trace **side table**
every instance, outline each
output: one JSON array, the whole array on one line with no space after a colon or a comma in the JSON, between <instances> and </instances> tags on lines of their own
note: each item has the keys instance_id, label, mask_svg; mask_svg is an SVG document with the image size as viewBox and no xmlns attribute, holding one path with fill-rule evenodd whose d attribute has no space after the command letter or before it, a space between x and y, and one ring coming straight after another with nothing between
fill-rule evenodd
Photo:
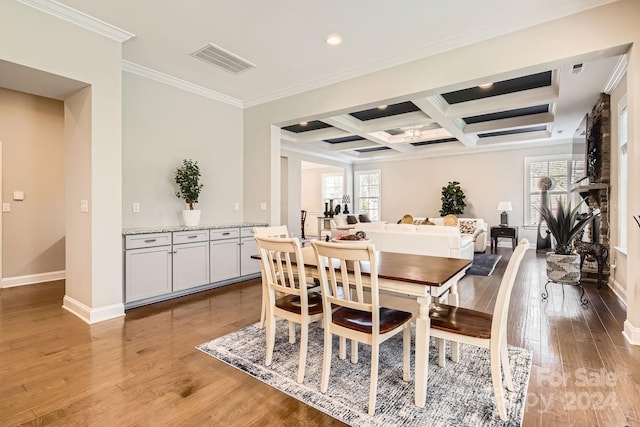
<instances>
[{"instance_id":1,"label":"side table","mask_svg":"<svg viewBox=\"0 0 640 427\"><path fill-rule=\"evenodd\" d=\"M518 239L518 226L493 226L490 228L491 250L492 254L497 249L498 243L498 238L508 238L512 239L512 248L515 249Z\"/></svg>"}]
</instances>

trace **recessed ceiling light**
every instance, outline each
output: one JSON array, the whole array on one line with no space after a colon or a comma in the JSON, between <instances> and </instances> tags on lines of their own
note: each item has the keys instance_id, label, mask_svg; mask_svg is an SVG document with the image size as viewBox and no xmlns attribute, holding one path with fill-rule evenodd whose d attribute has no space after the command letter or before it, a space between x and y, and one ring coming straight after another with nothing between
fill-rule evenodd
<instances>
[{"instance_id":1,"label":"recessed ceiling light","mask_svg":"<svg viewBox=\"0 0 640 427\"><path fill-rule=\"evenodd\" d=\"M305 122L300 122L299 125L302 126L307 126L308 124L308 122L304 121Z\"/></svg>"},{"instance_id":2,"label":"recessed ceiling light","mask_svg":"<svg viewBox=\"0 0 640 427\"><path fill-rule=\"evenodd\" d=\"M342 39L340 35L333 33L334 34L329 34L326 39L326 43L332 46L336 46L340 44L342 41Z\"/></svg>"},{"instance_id":3,"label":"recessed ceiling light","mask_svg":"<svg viewBox=\"0 0 640 427\"><path fill-rule=\"evenodd\" d=\"M489 83L487 83L479 85L479 88L485 89L489 88L493 86L493 83L491 82Z\"/></svg>"},{"instance_id":4,"label":"recessed ceiling light","mask_svg":"<svg viewBox=\"0 0 640 427\"><path fill-rule=\"evenodd\" d=\"M387 108L389 106L387 105L381 105L377 107L379 110L383 110Z\"/></svg>"}]
</instances>

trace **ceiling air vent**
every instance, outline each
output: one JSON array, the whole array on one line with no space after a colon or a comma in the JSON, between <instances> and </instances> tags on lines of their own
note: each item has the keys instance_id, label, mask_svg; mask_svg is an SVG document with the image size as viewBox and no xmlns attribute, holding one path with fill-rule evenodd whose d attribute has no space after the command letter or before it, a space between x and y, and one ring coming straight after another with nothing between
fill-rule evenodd
<instances>
[{"instance_id":1,"label":"ceiling air vent","mask_svg":"<svg viewBox=\"0 0 640 427\"><path fill-rule=\"evenodd\" d=\"M202 48L192 53L190 55L203 61L216 66L232 73L237 74L248 69L257 67L256 65L220 47L210 43Z\"/></svg>"}]
</instances>

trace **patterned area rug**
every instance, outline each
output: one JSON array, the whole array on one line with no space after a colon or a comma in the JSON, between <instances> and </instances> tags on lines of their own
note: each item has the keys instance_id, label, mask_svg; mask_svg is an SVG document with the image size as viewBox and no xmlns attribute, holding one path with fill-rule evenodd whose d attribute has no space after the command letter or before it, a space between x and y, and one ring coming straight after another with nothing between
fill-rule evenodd
<instances>
[{"instance_id":1,"label":"patterned area rug","mask_svg":"<svg viewBox=\"0 0 640 427\"><path fill-rule=\"evenodd\" d=\"M477 275L484 276L490 276L494 269L497 263L501 259L501 255L481 253L475 253L472 265L467 271L467 274Z\"/></svg>"},{"instance_id":2,"label":"patterned area rug","mask_svg":"<svg viewBox=\"0 0 640 427\"><path fill-rule=\"evenodd\" d=\"M370 346L359 345L359 361L356 365L349 362L351 345L347 344L347 360L337 358L337 339L334 338L334 350L328 391L325 395L320 392L323 332L319 326L311 325L305 378L303 384L296 383L299 344L288 344L288 323L279 319L272 367L264 366L265 348L265 331L256 324L200 345L196 348L347 424L357 426L520 426L523 418L532 357L530 351L510 346L509 353L515 388L513 392L504 391L509 421L501 422L496 408L492 385L488 350L462 344L460 362L454 363L448 358L445 369L437 366L437 350L431 341L427 399L424 409L414 406L414 332L412 336L411 381L402 381L402 333L381 344L376 412L374 417L367 415L368 405L370 369Z\"/></svg>"}]
</instances>

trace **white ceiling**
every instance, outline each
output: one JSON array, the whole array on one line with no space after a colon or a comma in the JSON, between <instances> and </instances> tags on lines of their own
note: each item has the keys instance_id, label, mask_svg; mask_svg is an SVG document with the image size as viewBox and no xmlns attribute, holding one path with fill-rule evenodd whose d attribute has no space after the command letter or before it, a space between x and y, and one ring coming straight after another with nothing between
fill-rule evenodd
<instances>
[{"instance_id":1,"label":"white ceiling","mask_svg":"<svg viewBox=\"0 0 640 427\"><path fill-rule=\"evenodd\" d=\"M280 0L273 2L238 0L234 2L209 1L161 2L149 0L61 0L17 0L44 10L76 14L72 21L94 21L136 35L123 43L123 66L189 82L221 96L220 100L239 106L248 107L459 47L611 2L607 0L457 0L446 1L403 0L396 2L381 0L316 1ZM591 108L620 63L620 52L606 52L585 62L581 73L573 74L570 60L551 70L553 83L548 87L457 104L453 107L444 102L440 92L427 97L411 97L393 102L412 101L420 111L364 122L344 113L314 118L329 124L331 128L299 133L283 131L283 148L347 162L438 156L475 151L508 149L525 144L556 143L570 139L584 116ZM0 86L60 99L83 85L79 82L50 82L53 76L27 72L9 73L12 64L0 62ZM210 42L257 66L235 75L190 56ZM490 113L503 112L547 103L549 112L507 119L487 121L473 125L464 123L463 118ZM522 128L543 125L545 130L507 136L481 137L483 133ZM411 143L441 138L451 134L458 141L418 146ZM339 33L343 39L342 45L331 47L324 42L329 33ZM328 144L325 139L355 136L365 139L341 144ZM534 70L515 70L508 76L495 76L495 81L528 75ZM37 84L41 92L22 89L28 80L36 81L38 76L47 78ZM409 140L400 132L412 127L419 128L418 140ZM456 89L474 87L478 82L461 83ZM17 81L7 81L6 75L21 75ZM57 88L58 93L46 93L47 86ZM357 151L380 148L388 147L383 151ZM303 119L292 117L290 125ZM352 113L365 108L354 106Z\"/></svg>"}]
</instances>

